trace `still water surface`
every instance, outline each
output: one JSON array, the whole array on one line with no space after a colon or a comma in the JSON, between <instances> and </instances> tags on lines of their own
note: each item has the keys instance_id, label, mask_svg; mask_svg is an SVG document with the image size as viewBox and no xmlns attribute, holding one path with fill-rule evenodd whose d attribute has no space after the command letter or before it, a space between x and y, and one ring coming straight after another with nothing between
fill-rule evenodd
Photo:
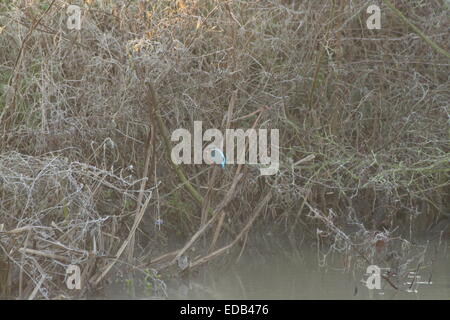
<instances>
[{"instance_id":1,"label":"still water surface","mask_svg":"<svg viewBox=\"0 0 450 320\"><path fill-rule=\"evenodd\" d=\"M418 272L415 279L416 283L410 291L400 290L395 290L382 280L381 284L382 290L369 290L365 284L368 275L360 274L337 269L332 270L320 269L313 263L307 264L281 258L273 258L263 263L252 263L251 260L240 263L230 268L226 271L220 271L209 275L200 281L191 280L180 286L174 294L169 295L169 298L190 299L441 299L450 300L450 260L448 256L434 262L433 266ZM312 256L307 259L314 259Z\"/></svg>"}]
</instances>

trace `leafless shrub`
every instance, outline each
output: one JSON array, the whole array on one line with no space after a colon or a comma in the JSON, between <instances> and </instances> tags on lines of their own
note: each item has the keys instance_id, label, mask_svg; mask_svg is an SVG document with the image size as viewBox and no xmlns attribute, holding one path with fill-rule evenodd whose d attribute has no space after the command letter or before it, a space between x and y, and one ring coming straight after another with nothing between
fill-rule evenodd
<instances>
[{"instance_id":1,"label":"leafless shrub","mask_svg":"<svg viewBox=\"0 0 450 320\"><path fill-rule=\"evenodd\" d=\"M89 266L97 259L111 255L118 243L119 229L119 222L123 220L123 212L112 206L106 208L104 204L130 201L136 197L138 181L121 176L120 173L99 169L93 166L77 162L71 162L59 157L32 157L13 152L3 154L0 158L0 192L2 200L0 204L0 244L2 252L0 256L9 260L9 270L10 286L19 290L13 293L25 297L34 297L37 293L44 298L50 298L61 289L65 287L66 270L69 265L77 265L87 271L84 281L89 280ZM151 195L151 190L146 190L147 197Z\"/></svg>"},{"instance_id":2,"label":"leafless shrub","mask_svg":"<svg viewBox=\"0 0 450 320\"><path fill-rule=\"evenodd\" d=\"M192 185L206 200L201 204L195 202L166 157L164 145L146 101L147 82L153 83L159 101L161 117L169 130L192 127L193 120L203 120L204 127L224 129L229 119L232 127L280 128L281 162L278 175L260 178L251 164L242 168L244 175L218 226L202 235L226 243L247 224L249 216L269 191L274 196L257 221L284 227L284 231L294 238L305 233L316 240L316 229L330 228L326 221L308 218L311 208L326 213L332 211L340 230L350 214L361 227L361 233L345 235L359 237L367 251L378 237L411 239L427 233L441 218L448 216L448 148L449 102L448 59L436 52L383 5L382 30L367 30L365 26L367 1L243 1L186 0L182 1L79 1L84 13L81 31L68 30L65 26L67 1L57 0L51 8L36 1L8 1L0 3L0 136L1 161L17 158L21 162L5 164L0 179L13 175L2 187L2 210L8 210L5 231L33 223L54 229L50 224L64 208L80 220L75 224L79 241L93 234L101 238L100 226L111 223L107 211L114 207L114 214L132 215L137 205L137 179L143 176L149 137L153 136L150 168L144 190L161 182L156 197L149 204L136 245L163 255L163 245L196 233L206 212L221 203L237 174L234 167L183 166L183 170ZM422 6L420 1L401 0L395 5L426 34L443 47L448 49L448 13L439 0ZM236 97L232 120L225 117L234 93ZM102 192L88 193L97 190L112 190L107 202ZM32 30L33 23L41 17L40 23ZM82 250L93 250L90 243ZM121 178L120 171L131 179ZM338 243L331 248L341 250ZM155 221L165 222L155 227Z\"/></svg>"}]
</instances>

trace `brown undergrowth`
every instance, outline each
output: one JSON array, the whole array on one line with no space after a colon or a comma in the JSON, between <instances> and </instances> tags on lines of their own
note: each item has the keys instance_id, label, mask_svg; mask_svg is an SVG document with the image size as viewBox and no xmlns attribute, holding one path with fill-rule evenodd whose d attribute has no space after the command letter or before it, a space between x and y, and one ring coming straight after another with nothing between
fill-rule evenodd
<instances>
[{"instance_id":1,"label":"brown undergrowth","mask_svg":"<svg viewBox=\"0 0 450 320\"><path fill-rule=\"evenodd\" d=\"M82 30L67 30L67 1L22 1L2 1L0 10L0 296L26 298L83 297L105 285L118 270L143 274L149 287L164 295L160 273L173 269L177 272L200 267L234 251L234 259L244 254L253 227L290 239L288 251L305 242L317 249L320 264L326 264L329 251L344 253L346 268L354 267L354 256L365 263L384 263L393 268L411 260L407 269L426 263L426 240L436 239L440 245L448 239L449 213L449 58L431 45L428 39L448 53L449 7L442 1L395 1L395 6L417 30L381 1L382 29L367 30L367 1L238 1L193 0L175 1L70 1L82 7ZM224 166L190 165L174 166L170 160L170 133L177 128L191 129L196 120L204 122L204 128L260 128L280 130L280 171L274 176L259 176L256 165ZM83 289L75 292L65 289L66 269L71 263L81 266Z\"/></svg>"}]
</instances>

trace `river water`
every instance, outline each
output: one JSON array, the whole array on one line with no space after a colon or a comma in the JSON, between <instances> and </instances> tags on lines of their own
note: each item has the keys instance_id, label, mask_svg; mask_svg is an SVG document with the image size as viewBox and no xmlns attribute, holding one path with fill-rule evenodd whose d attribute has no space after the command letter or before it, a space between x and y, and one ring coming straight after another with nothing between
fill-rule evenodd
<instances>
[{"instance_id":1,"label":"river water","mask_svg":"<svg viewBox=\"0 0 450 320\"><path fill-rule=\"evenodd\" d=\"M287 259L283 257L274 257L266 259L264 263L254 262L250 259L242 261L227 269L208 273L201 279L187 281L169 295L169 299L439 299L450 300L450 256L437 258L431 266L412 274L406 281L406 290L395 290L385 280L381 279L381 289L370 289L366 286L368 274L350 272L342 269L318 268L313 253L302 260ZM413 287L409 288L410 279L414 279Z\"/></svg>"}]
</instances>

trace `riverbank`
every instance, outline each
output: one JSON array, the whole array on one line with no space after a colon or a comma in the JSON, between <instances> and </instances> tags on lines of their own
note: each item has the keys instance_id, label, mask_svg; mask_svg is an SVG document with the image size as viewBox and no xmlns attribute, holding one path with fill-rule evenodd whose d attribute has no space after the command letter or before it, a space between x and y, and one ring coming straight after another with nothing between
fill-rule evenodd
<instances>
[{"instance_id":1,"label":"riverbank","mask_svg":"<svg viewBox=\"0 0 450 320\"><path fill-rule=\"evenodd\" d=\"M387 0L380 1L381 28L368 28L367 0L341 1L236 0L74 1L69 11L66 1L34 1L10 0L0 2L0 299L76 299L94 296L119 278L131 291L139 278L141 288L162 297L166 284L184 277L190 272L202 273L215 264L231 266L243 256L271 258L274 245L291 257L302 255L301 248L314 246L321 255L342 254L348 272L373 264L397 269L410 260L408 269L430 263L432 248L424 239L443 245L448 240L450 215L449 142L450 90L448 48L449 6L441 0L431 2L398 0L394 10ZM257 152L255 140L241 138L233 155L243 150L244 161L228 162L232 150L222 151L224 158L211 164L172 161L171 153L176 143L170 139L176 130L192 133L200 120L211 136L221 137L227 130L274 133L274 172L264 175L268 154ZM258 139L260 151L270 151L265 139ZM330 262L319 255L313 262L321 266ZM195 141L199 152L209 141Z\"/></svg>"}]
</instances>

